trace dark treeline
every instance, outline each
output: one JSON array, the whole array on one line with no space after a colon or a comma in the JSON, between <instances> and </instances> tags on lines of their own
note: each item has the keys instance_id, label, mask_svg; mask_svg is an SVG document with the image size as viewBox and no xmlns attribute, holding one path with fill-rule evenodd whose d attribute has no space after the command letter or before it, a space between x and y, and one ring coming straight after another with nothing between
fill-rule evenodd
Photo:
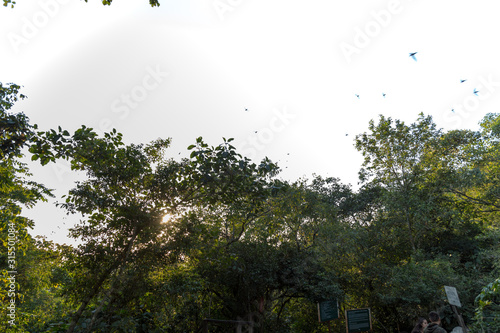
<instances>
[{"instance_id":1,"label":"dark treeline","mask_svg":"<svg viewBox=\"0 0 500 333\"><path fill-rule=\"evenodd\" d=\"M345 332L344 310L370 307L374 332L410 331L416 319L432 310L441 312L446 330L458 326L442 286L454 286L458 290L465 322L475 332L500 332L500 239L499 228L500 194L500 116L491 113L482 120L480 131L465 130L441 131L429 116L421 114L412 125L381 116L369 124L367 132L356 136L356 149L365 157L359 176L361 188L355 191L338 179L320 177L285 181L279 178L279 166L267 159L257 163L239 155L229 139L211 147L200 138L190 147L190 159L175 160L169 157L170 139L161 139L145 144L124 145L121 134L113 131L101 137L85 125L72 134L62 128L41 131L22 114L9 111L19 98L24 98L16 84L0 85L0 194L2 294L1 331L9 332L197 332L205 318L254 321L253 332L329 332L326 326L318 322L317 301L338 299L341 317L331 323L333 332ZM76 247L57 244L44 238L30 236L29 229L37 222L22 217L21 210L51 196L51 191L31 177L27 166L20 161L23 154L45 165L60 159L69 159L72 169L85 172L87 179L76 184L59 205L69 213L84 216L68 233L82 244ZM17 229L16 260L15 326L9 325L10 286L8 241L12 228ZM211 324L209 332L234 332L236 327Z\"/></svg>"}]
</instances>

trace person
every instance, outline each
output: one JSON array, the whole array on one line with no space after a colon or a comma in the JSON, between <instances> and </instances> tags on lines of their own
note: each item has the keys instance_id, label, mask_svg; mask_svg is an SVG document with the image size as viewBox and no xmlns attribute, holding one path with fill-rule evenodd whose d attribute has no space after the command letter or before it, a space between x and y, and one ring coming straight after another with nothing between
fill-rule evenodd
<instances>
[{"instance_id":1,"label":"person","mask_svg":"<svg viewBox=\"0 0 500 333\"><path fill-rule=\"evenodd\" d=\"M428 326L428 323L426 319L420 316L417 323L411 332L412 333L423 333L425 328Z\"/></svg>"},{"instance_id":2,"label":"person","mask_svg":"<svg viewBox=\"0 0 500 333\"><path fill-rule=\"evenodd\" d=\"M441 327L440 328L441 320L441 319L438 313L432 310L429 314L429 318L430 322L428 326L425 328L424 333L447 333L446 330Z\"/></svg>"}]
</instances>

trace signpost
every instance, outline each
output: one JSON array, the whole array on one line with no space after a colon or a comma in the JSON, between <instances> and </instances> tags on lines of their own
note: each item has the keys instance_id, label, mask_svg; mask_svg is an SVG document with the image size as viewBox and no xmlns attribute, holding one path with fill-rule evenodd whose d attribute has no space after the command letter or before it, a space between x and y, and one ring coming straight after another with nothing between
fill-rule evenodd
<instances>
[{"instance_id":1,"label":"signpost","mask_svg":"<svg viewBox=\"0 0 500 333\"><path fill-rule=\"evenodd\" d=\"M346 321L347 333L367 332L372 330L370 308L365 308L363 309L346 310Z\"/></svg>"},{"instance_id":2,"label":"signpost","mask_svg":"<svg viewBox=\"0 0 500 333\"><path fill-rule=\"evenodd\" d=\"M461 307L461 305L456 288L455 287L445 286L444 286L447 297L450 304L456 306Z\"/></svg>"},{"instance_id":3,"label":"signpost","mask_svg":"<svg viewBox=\"0 0 500 333\"><path fill-rule=\"evenodd\" d=\"M339 318L339 315L338 304L337 300L328 300L324 301L318 302L318 312L319 322L324 322Z\"/></svg>"},{"instance_id":4,"label":"signpost","mask_svg":"<svg viewBox=\"0 0 500 333\"><path fill-rule=\"evenodd\" d=\"M461 305L456 288L454 287L448 286L444 286L445 290L449 303L451 306L454 313L457 317L457 319L459 323L462 328L463 332L468 332L462 317L458 312L457 308L455 307L461 307Z\"/></svg>"},{"instance_id":5,"label":"signpost","mask_svg":"<svg viewBox=\"0 0 500 333\"><path fill-rule=\"evenodd\" d=\"M329 331L330 333L331 331L330 321L339 318L338 301L336 300L328 300L324 301L318 302L318 316L319 322L327 322L327 323Z\"/></svg>"}]
</instances>

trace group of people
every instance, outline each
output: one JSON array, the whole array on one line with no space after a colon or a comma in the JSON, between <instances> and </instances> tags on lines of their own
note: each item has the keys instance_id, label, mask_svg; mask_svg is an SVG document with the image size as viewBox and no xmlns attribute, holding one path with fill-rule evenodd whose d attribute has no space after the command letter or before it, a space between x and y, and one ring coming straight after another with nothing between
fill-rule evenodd
<instances>
[{"instance_id":1,"label":"group of people","mask_svg":"<svg viewBox=\"0 0 500 333\"><path fill-rule=\"evenodd\" d=\"M411 332L412 333L447 333L446 330L441 327L441 319L438 313L434 311L431 311L428 316L429 316L429 323L425 318L421 317L420 317L416 325Z\"/></svg>"}]
</instances>

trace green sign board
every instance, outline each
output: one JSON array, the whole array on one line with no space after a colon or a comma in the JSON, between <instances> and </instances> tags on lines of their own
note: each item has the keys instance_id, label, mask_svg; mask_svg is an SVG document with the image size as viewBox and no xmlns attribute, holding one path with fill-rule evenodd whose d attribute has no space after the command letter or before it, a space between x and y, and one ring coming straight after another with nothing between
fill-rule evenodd
<instances>
[{"instance_id":1,"label":"green sign board","mask_svg":"<svg viewBox=\"0 0 500 333\"><path fill-rule=\"evenodd\" d=\"M318 302L318 312L319 322L323 322L328 321L339 318L338 305L338 304L337 300L326 300L328 301L324 301Z\"/></svg>"},{"instance_id":2,"label":"green sign board","mask_svg":"<svg viewBox=\"0 0 500 333\"><path fill-rule=\"evenodd\" d=\"M371 316L369 307L364 309L346 310L346 319L347 333L364 332L371 331L372 327L371 326Z\"/></svg>"}]
</instances>

